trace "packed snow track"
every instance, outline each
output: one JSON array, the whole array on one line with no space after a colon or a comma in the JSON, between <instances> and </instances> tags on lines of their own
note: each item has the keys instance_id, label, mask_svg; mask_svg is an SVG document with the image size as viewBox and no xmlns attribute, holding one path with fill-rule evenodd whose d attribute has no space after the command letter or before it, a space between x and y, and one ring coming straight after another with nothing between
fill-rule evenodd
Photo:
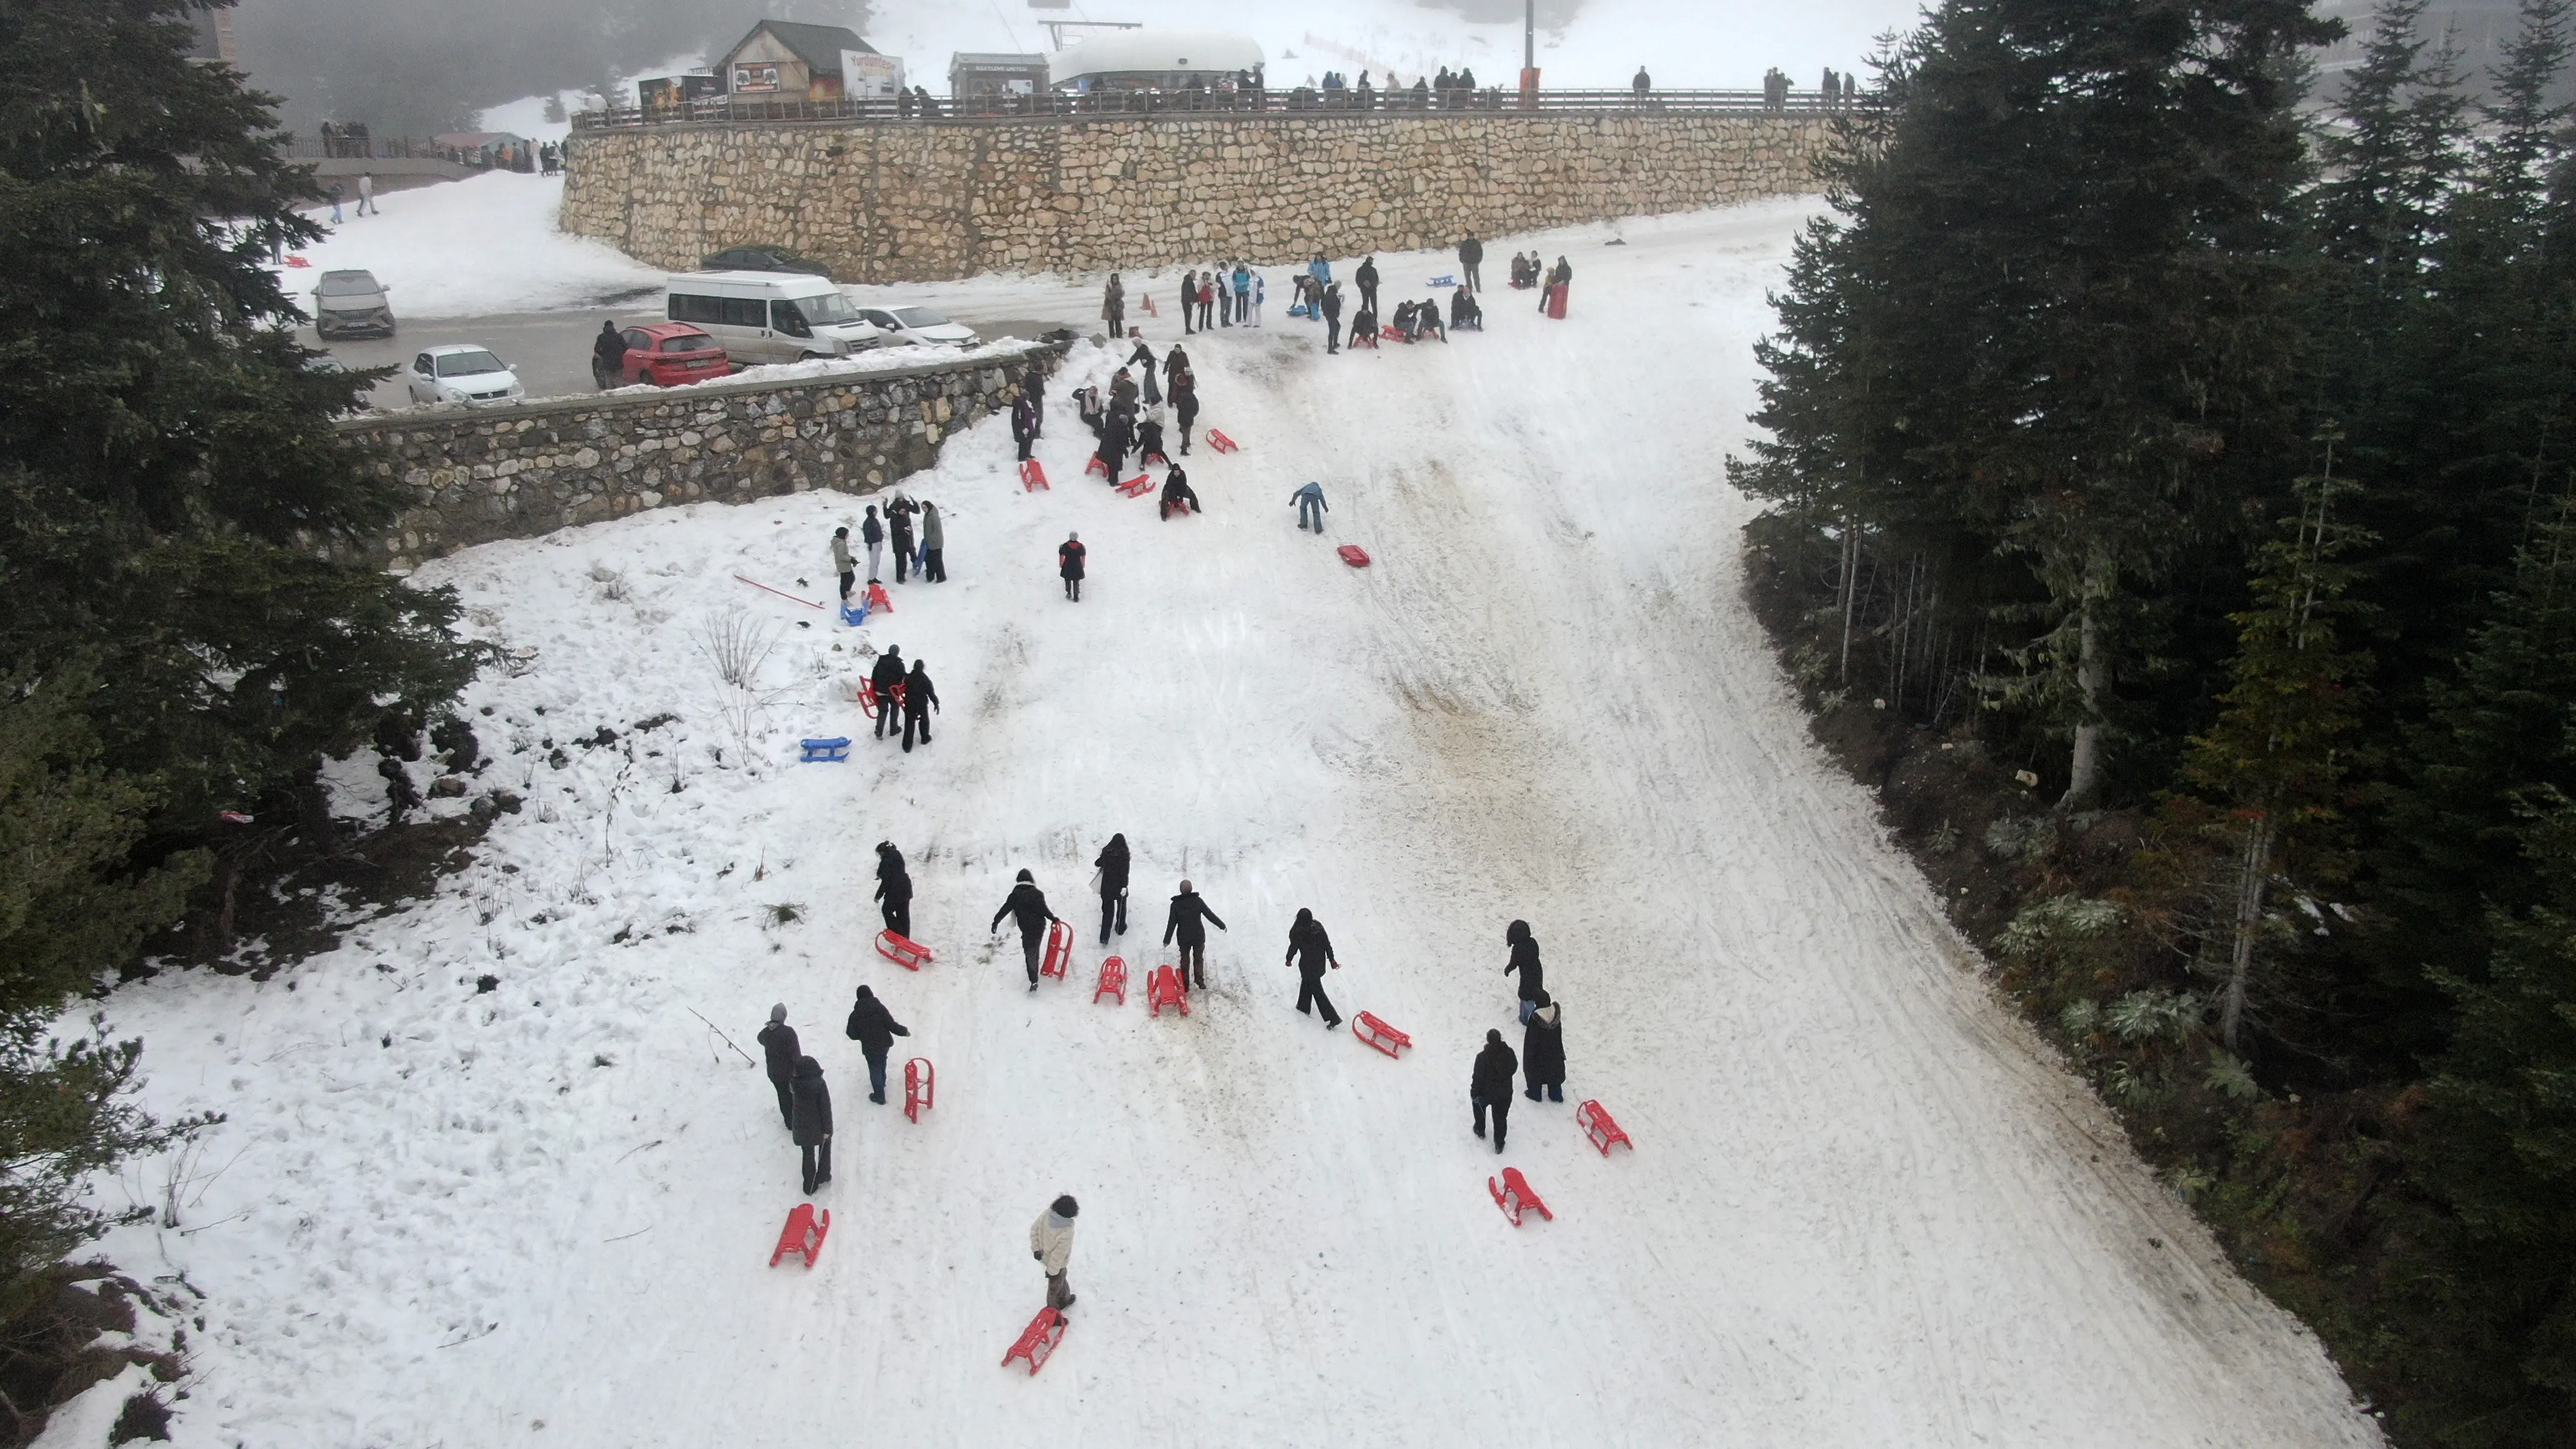
<instances>
[{"instance_id":1,"label":"packed snow track","mask_svg":"<svg viewBox=\"0 0 2576 1449\"><path fill-rule=\"evenodd\" d=\"M2380 1442L2314 1339L2240 1280L2086 1092L2010 1017L1858 788L1821 758L1741 596L1740 528L1753 511L1720 472L1754 401L1750 347L1806 206L1777 204L1540 237L1576 269L1567 321L1498 286L1484 334L1330 357L1271 272L1265 326L1187 339L1210 424L1245 446L1183 459L1208 511L1170 524L1090 478L1067 391L1124 358L1080 346L1048 396L1044 493L1019 488L1004 420L979 423L902 491L941 506L951 583L892 586L896 611L855 630L734 578L828 598L827 536L870 500L830 494L668 510L444 559L421 578L458 587L478 633L522 655L465 698L491 763L474 785L525 797L435 897L355 925L341 948L265 980L170 972L109 998L110 1026L146 1037L155 1111L223 1110L173 1227L119 1229L104 1252L204 1295L179 1443L206 1446L913 1444L2365 1446ZM764 1265L799 1184L768 1084L695 1011L744 1047L776 1000L829 1073L838 1122L831 1236L815 1267ZM1530 921L1565 1013L1567 1103L1516 1101L1505 1155L1468 1133L1468 1063L1489 1027L1519 1048L1503 936ZM1040 1375L997 1364L1043 1298L1027 1225L1057 1192L1079 1197L1072 1332ZM1342 960L1329 991L1413 1034L1397 1062L1295 1013L1284 935L1301 905L1326 922ZM866 644L926 659L946 706L925 749L874 742L852 698ZM1186 875L1225 920L1189 1017L1146 1014L1166 898ZM986 926L1022 866L1080 932L1071 981L1028 993L1016 946ZM1091 860L1114 830L1135 846L1128 1005L1090 1000L1101 956ZM916 934L940 959L916 975L875 956L872 846L889 838L911 859ZM700 636L734 608L778 633L751 717L717 685ZM903 1021L892 1106L874 1107L841 1020L863 982ZM1514 1230L1486 1192L1502 1165L1522 1170L1556 1214ZM1169 274L1127 277L1158 353L1173 344ZM1605 1161L1572 1122L1580 1099L1602 1100L1636 1142ZM1380 256L1386 299L1427 296L1445 257ZM934 1060L941 1094L918 1126L900 1114L902 1059ZM1054 549L1074 529L1091 549L1083 602L1062 599ZM1323 539L1296 530L1288 493L1315 478L1331 503ZM860 735L848 764L793 764L799 735ZM159 1202L168 1164L143 1164L126 1190ZM1490 280L1527 238L1489 242Z\"/></svg>"}]
</instances>

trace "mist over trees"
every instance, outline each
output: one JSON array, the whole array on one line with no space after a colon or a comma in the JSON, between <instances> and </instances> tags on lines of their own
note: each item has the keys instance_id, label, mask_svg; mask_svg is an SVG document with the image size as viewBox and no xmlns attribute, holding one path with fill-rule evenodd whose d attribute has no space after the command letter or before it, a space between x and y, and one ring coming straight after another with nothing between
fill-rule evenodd
<instances>
[{"instance_id":1,"label":"mist over trees","mask_svg":"<svg viewBox=\"0 0 2576 1449\"><path fill-rule=\"evenodd\" d=\"M476 111L560 89L608 87L672 60L722 50L764 18L844 25L866 34L869 0L435 0L242 0L233 17L239 63L254 87L281 97L280 122L296 135L311 136L323 120L365 123L376 136L419 135L469 128Z\"/></svg>"}]
</instances>

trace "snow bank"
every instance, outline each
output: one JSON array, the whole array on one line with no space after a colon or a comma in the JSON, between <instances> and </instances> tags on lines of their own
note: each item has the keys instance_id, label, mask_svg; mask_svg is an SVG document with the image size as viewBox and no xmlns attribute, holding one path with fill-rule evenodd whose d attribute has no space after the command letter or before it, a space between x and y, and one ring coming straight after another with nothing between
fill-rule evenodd
<instances>
[{"instance_id":1,"label":"snow bank","mask_svg":"<svg viewBox=\"0 0 2576 1449\"><path fill-rule=\"evenodd\" d=\"M744 381L781 382L873 373L935 364L1019 356L1039 344L1024 339L1002 338L965 348L887 345L850 357L748 367L737 373L674 386L640 384L609 390L608 396L685 393L719 384Z\"/></svg>"},{"instance_id":2,"label":"snow bank","mask_svg":"<svg viewBox=\"0 0 2576 1449\"><path fill-rule=\"evenodd\" d=\"M367 269L392 289L391 302L398 319L415 320L599 306L661 288L667 276L602 243L566 235L555 228L563 178L490 171L464 180L380 194L376 203L383 215L357 216L353 182L343 208L344 222L332 227L327 207L313 214L331 230L327 239L302 253L312 269L288 267L283 275L290 293L307 292L324 269Z\"/></svg>"},{"instance_id":3,"label":"snow bank","mask_svg":"<svg viewBox=\"0 0 2576 1449\"><path fill-rule=\"evenodd\" d=\"M806 603L829 595L828 535L870 501L828 493L673 509L451 557L419 575L458 587L475 630L527 662L476 681L464 702L492 762L474 786L522 798L434 898L355 926L343 947L266 981L168 973L102 1001L112 1031L144 1035L153 1111L226 1110L205 1159L230 1162L176 1230L120 1228L103 1248L136 1274L182 1273L208 1296L180 1445L822 1443L850 1433L934 1444L2375 1445L2316 1342L2241 1282L2096 1104L2002 1008L1859 789L1821 758L1740 597L1742 500L1717 469L1754 398L1748 348L1805 209L1782 203L1534 239L1575 266L1572 316L1545 322L1527 292L1490 293L1488 333L1329 358L1302 321L1189 338L1207 414L1245 450L1185 459L1208 512L1170 523L1085 476L1067 389L1104 378L1121 355L1079 344L1048 402L1047 492L1021 491L1002 419L966 430L905 491L942 507L950 584L892 586L896 610L852 631ZM765 1266L799 1184L769 1086L740 1051L777 1000L828 1071L838 1117L832 1233L816 1267ZM1517 1045L1503 931L1529 919L1566 1012L1567 1103L1517 1102L1505 1155L1467 1132L1469 1061L1489 1027ZM1080 1197L1073 1330L1038 1378L996 1366L1042 1298L1025 1228L1057 1192ZM913 1031L899 1051L937 1064L940 1101L918 1126L869 1101L841 1016L863 982ZM1339 1009L1379 1013L1419 1044L1392 1062L1294 1012L1284 933L1302 905L1331 929ZM1144 1010L1166 894L1187 875L1225 921L1187 1019ZM875 742L850 695L875 647L926 659L945 706L924 749ZM986 926L1022 866L1081 932L1072 981L1028 992L1016 948ZM1090 864L1112 830L1135 847L1127 1006L1090 1000L1101 951ZM940 959L915 975L873 955L872 845L889 838L912 859L914 932ZM717 684L703 633L736 611L776 639L748 695ZM1557 1220L1508 1227L1485 1183L1505 1163L1526 1172ZM1637 1144L1603 1160L1570 1118L1597 1096ZM1062 600L1053 549L1074 529L1091 550L1084 602ZM1326 537L1296 532L1287 496L1315 478L1330 498ZM800 735L858 736L847 764L792 764ZM1381 256L1390 304L1448 263Z\"/></svg>"}]
</instances>

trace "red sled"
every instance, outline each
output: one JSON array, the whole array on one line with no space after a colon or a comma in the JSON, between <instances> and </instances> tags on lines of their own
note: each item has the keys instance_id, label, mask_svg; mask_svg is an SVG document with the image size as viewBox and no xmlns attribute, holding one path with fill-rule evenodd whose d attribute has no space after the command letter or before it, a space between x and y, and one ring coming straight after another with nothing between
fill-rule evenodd
<instances>
[{"instance_id":1,"label":"red sled","mask_svg":"<svg viewBox=\"0 0 2576 1449\"><path fill-rule=\"evenodd\" d=\"M1019 467L1019 477L1025 491L1051 490L1050 484L1039 461L1033 458L1021 460Z\"/></svg>"},{"instance_id":2,"label":"red sled","mask_svg":"<svg viewBox=\"0 0 2576 1449\"><path fill-rule=\"evenodd\" d=\"M781 1258L793 1252L802 1255L808 1268L812 1266L829 1231L831 1214L823 1209L818 1220L816 1208L810 1202L798 1205L789 1215L770 1260L770 1266L775 1267Z\"/></svg>"},{"instance_id":3,"label":"red sled","mask_svg":"<svg viewBox=\"0 0 2576 1449\"><path fill-rule=\"evenodd\" d=\"M1002 1361L1001 1366L1007 1368L1013 1359L1027 1359L1032 1377L1041 1368L1061 1341L1069 1322L1053 1306L1041 1309Z\"/></svg>"},{"instance_id":4,"label":"red sled","mask_svg":"<svg viewBox=\"0 0 2576 1449\"><path fill-rule=\"evenodd\" d=\"M1547 297L1546 314L1550 319L1561 320L1565 318L1567 306L1567 284L1560 283L1550 288Z\"/></svg>"},{"instance_id":5,"label":"red sled","mask_svg":"<svg viewBox=\"0 0 2576 1449\"><path fill-rule=\"evenodd\" d=\"M1605 1159L1613 1145L1626 1145L1634 1153L1633 1143L1597 1100L1587 1099L1579 1105L1575 1119Z\"/></svg>"},{"instance_id":6,"label":"red sled","mask_svg":"<svg viewBox=\"0 0 2576 1449\"><path fill-rule=\"evenodd\" d=\"M1041 976L1050 976L1059 979L1065 978L1070 959L1072 930L1067 923L1059 919L1051 924L1040 969Z\"/></svg>"},{"instance_id":7,"label":"red sled","mask_svg":"<svg viewBox=\"0 0 2576 1449\"><path fill-rule=\"evenodd\" d=\"M858 689L858 699L867 715L873 720L880 713L880 702L872 680L862 680ZM893 707L900 708L903 697L904 684L899 681L893 687Z\"/></svg>"},{"instance_id":8,"label":"red sled","mask_svg":"<svg viewBox=\"0 0 2576 1449\"><path fill-rule=\"evenodd\" d=\"M1102 963L1094 998L1095 1005L1104 995L1116 995L1119 1004L1123 1006L1127 980L1127 968L1121 956L1110 956Z\"/></svg>"},{"instance_id":9,"label":"red sled","mask_svg":"<svg viewBox=\"0 0 2576 1449\"><path fill-rule=\"evenodd\" d=\"M1213 450L1219 453L1233 453L1239 451L1239 445L1221 430L1211 428L1206 435L1208 442Z\"/></svg>"},{"instance_id":10,"label":"red sled","mask_svg":"<svg viewBox=\"0 0 2576 1449\"><path fill-rule=\"evenodd\" d=\"M1337 553L1345 563L1355 568L1363 568L1369 566L1371 559L1369 554L1357 544L1346 544L1338 547Z\"/></svg>"},{"instance_id":11,"label":"red sled","mask_svg":"<svg viewBox=\"0 0 2576 1449\"><path fill-rule=\"evenodd\" d=\"M876 939L876 948L881 956L907 969L917 971L923 965L932 963L935 959L931 950L889 928L881 932Z\"/></svg>"},{"instance_id":12,"label":"red sled","mask_svg":"<svg viewBox=\"0 0 2576 1449\"><path fill-rule=\"evenodd\" d=\"M1117 490L1124 496L1131 498L1140 497L1153 490L1153 482L1149 475L1141 473L1135 477L1117 484Z\"/></svg>"},{"instance_id":13,"label":"red sled","mask_svg":"<svg viewBox=\"0 0 2576 1449\"><path fill-rule=\"evenodd\" d=\"M867 587L866 601L870 612L880 611L891 613L893 609L890 599L881 583L870 583Z\"/></svg>"},{"instance_id":14,"label":"red sled","mask_svg":"<svg viewBox=\"0 0 2576 1449\"><path fill-rule=\"evenodd\" d=\"M1409 1035L1393 1028L1371 1012L1361 1011L1354 1019L1354 1038L1394 1059L1401 1049L1411 1046Z\"/></svg>"},{"instance_id":15,"label":"red sled","mask_svg":"<svg viewBox=\"0 0 2576 1449\"><path fill-rule=\"evenodd\" d=\"M1105 461L1096 453L1088 461L1085 468L1086 476L1096 474L1105 478L1109 477L1109 471Z\"/></svg>"},{"instance_id":16,"label":"red sled","mask_svg":"<svg viewBox=\"0 0 2576 1449\"><path fill-rule=\"evenodd\" d=\"M935 1072L927 1058L915 1058L907 1061L905 1068L905 1116L917 1125L920 1112L934 1107Z\"/></svg>"},{"instance_id":17,"label":"red sled","mask_svg":"<svg viewBox=\"0 0 2576 1449\"><path fill-rule=\"evenodd\" d=\"M1149 1004L1152 1016L1157 1017L1165 1006L1176 1007L1185 1018L1190 1014L1185 992L1174 967L1168 963L1157 967L1149 980Z\"/></svg>"},{"instance_id":18,"label":"red sled","mask_svg":"<svg viewBox=\"0 0 2576 1449\"><path fill-rule=\"evenodd\" d=\"M1489 1189L1498 1205L1516 1228L1521 1224L1524 1211L1534 1211L1551 1222L1553 1214L1530 1186L1519 1169L1507 1167L1503 1171L1500 1184L1489 1176Z\"/></svg>"}]
</instances>

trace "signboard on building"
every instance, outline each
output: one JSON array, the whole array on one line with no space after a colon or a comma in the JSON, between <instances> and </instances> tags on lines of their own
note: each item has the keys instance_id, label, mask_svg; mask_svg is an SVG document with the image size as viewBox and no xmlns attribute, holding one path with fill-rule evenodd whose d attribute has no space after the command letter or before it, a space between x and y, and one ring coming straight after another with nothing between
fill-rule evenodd
<instances>
[{"instance_id":1,"label":"signboard on building","mask_svg":"<svg viewBox=\"0 0 2576 1449\"><path fill-rule=\"evenodd\" d=\"M904 68L902 58L844 49L840 53L844 94L852 99L891 98L904 88Z\"/></svg>"},{"instance_id":2,"label":"signboard on building","mask_svg":"<svg viewBox=\"0 0 2576 1449\"><path fill-rule=\"evenodd\" d=\"M776 93L781 89L780 66L775 62L738 63L733 67L731 90L737 93Z\"/></svg>"}]
</instances>

